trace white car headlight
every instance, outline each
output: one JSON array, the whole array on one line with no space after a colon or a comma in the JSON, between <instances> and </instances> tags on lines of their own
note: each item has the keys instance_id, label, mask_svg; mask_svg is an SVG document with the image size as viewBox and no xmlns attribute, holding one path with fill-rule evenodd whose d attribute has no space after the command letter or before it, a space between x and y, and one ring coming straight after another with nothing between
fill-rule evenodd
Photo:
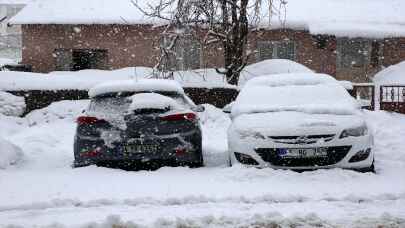
<instances>
[{"instance_id":1,"label":"white car headlight","mask_svg":"<svg viewBox=\"0 0 405 228\"><path fill-rule=\"evenodd\" d=\"M366 135L368 133L368 129L366 125L364 125L357 127L353 128L345 129L340 136L340 138L353 137L358 137Z\"/></svg>"}]
</instances>

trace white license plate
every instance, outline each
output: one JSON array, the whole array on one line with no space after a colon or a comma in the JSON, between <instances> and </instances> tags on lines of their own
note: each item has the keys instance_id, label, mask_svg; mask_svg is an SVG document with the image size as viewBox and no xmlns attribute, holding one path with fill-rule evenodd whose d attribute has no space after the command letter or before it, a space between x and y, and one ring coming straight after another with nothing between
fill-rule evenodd
<instances>
[{"instance_id":1,"label":"white license plate","mask_svg":"<svg viewBox=\"0 0 405 228\"><path fill-rule=\"evenodd\" d=\"M154 153L158 151L158 147L157 145L141 144L132 144L125 146L125 151L127 154L146 153Z\"/></svg>"},{"instance_id":2,"label":"white license plate","mask_svg":"<svg viewBox=\"0 0 405 228\"><path fill-rule=\"evenodd\" d=\"M304 157L323 157L327 156L327 149L325 148L305 148L301 149L295 148L293 149L278 149L277 152L280 157L299 157L303 158Z\"/></svg>"}]
</instances>

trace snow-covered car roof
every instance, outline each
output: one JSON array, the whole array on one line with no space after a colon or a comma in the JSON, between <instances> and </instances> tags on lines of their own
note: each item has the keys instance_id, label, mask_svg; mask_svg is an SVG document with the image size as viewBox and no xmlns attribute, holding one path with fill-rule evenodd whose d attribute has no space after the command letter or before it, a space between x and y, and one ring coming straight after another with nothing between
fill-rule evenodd
<instances>
[{"instance_id":1,"label":"snow-covered car roof","mask_svg":"<svg viewBox=\"0 0 405 228\"><path fill-rule=\"evenodd\" d=\"M288 28L293 29L306 30L313 34L326 34L340 36L377 38L405 36L405 15L403 11L405 7L405 1L401 0L298 0L288 0L286 5L281 4L281 0L273 1L275 8L282 7L270 14L268 1L263 1L259 9L260 19L257 26L267 29ZM13 24L131 24L151 24L156 25L168 22L164 20L147 16L133 4L131 0L68 0L40 0L30 4L9 21ZM148 12L162 1L158 0L135 0L139 7ZM162 15L168 16L175 11L177 1L173 1L173 5L166 6ZM252 13L257 11L253 6L248 8Z\"/></svg>"},{"instance_id":2,"label":"snow-covered car roof","mask_svg":"<svg viewBox=\"0 0 405 228\"><path fill-rule=\"evenodd\" d=\"M155 79L144 79L140 80L132 80L114 81L102 83L91 88L88 93L90 97L94 97L109 93L130 92L151 92L155 91L166 92L175 92L180 94L184 94L184 90L179 83L173 80Z\"/></svg>"},{"instance_id":3,"label":"snow-covered car roof","mask_svg":"<svg viewBox=\"0 0 405 228\"><path fill-rule=\"evenodd\" d=\"M311 73L312 74L302 73L294 74L281 74L254 78L247 82L237 98L232 108L232 115L236 116L244 114L285 111L293 111L309 113L326 114L355 114L358 110L358 106L355 100L350 96L345 88L335 79L330 75Z\"/></svg>"}]
</instances>

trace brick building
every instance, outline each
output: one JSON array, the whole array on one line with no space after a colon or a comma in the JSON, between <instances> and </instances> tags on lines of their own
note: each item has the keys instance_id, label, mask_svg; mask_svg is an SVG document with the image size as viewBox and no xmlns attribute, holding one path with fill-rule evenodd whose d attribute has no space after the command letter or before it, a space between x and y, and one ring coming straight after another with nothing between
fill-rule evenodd
<instances>
[{"instance_id":1,"label":"brick building","mask_svg":"<svg viewBox=\"0 0 405 228\"><path fill-rule=\"evenodd\" d=\"M320 0L289 0L286 9L287 15L278 15L270 17L263 16L259 29L252 31L249 37L248 50L251 54L250 62L257 62L265 59L278 58L291 59L307 66L315 71L327 73L335 76L339 79L360 82L369 81L370 77L382 68L405 60L405 16L400 9L405 10L405 3L397 0L388 0L384 2L357 0L352 1L322 0L324 4L319 4ZM23 44L22 63L32 65L34 72L47 72L59 70L102 69L114 69L132 66L155 66L160 55L160 47L164 42L161 36L164 27L158 27L159 21L145 16L127 0L88 0L84 4L77 1L43 0L27 7L12 19L12 24L22 25L23 35ZM203 46L201 40L184 38L178 44L176 51L177 55L171 62L173 69L184 70L209 67L221 67L223 62L222 51L219 46ZM283 21L277 19L284 17Z\"/></svg>"}]
</instances>

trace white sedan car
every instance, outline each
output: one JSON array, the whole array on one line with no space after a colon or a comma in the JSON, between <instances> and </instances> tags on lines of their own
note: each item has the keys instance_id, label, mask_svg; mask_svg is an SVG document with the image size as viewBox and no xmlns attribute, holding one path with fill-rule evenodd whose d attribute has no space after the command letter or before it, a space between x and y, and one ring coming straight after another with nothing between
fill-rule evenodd
<instances>
[{"instance_id":1,"label":"white sedan car","mask_svg":"<svg viewBox=\"0 0 405 228\"><path fill-rule=\"evenodd\" d=\"M339 82L329 75L311 73L307 74L283 74L258 77L248 81L232 106L231 111L232 123L228 131L230 160L231 164L240 164L259 167L270 167L280 169L309 170L321 168L333 168L337 167L365 171L374 171L373 136L369 130L357 103L339 83Z\"/></svg>"}]
</instances>

